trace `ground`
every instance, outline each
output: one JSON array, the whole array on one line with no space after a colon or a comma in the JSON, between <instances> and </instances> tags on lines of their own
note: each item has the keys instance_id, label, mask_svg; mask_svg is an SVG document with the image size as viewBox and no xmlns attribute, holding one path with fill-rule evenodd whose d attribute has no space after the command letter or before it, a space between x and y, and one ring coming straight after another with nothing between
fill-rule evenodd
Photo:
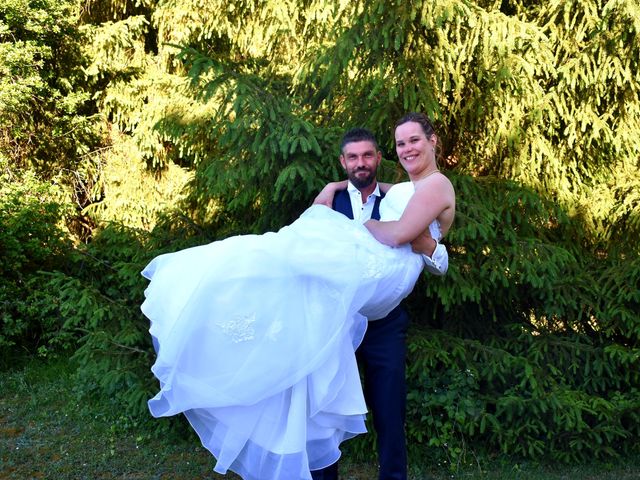
<instances>
[{"instance_id":1,"label":"ground","mask_svg":"<svg viewBox=\"0 0 640 480\"><path fill-rule=\"evenodd\" d=\"M185 425L183 430L169 429L170 421L150 419L148 423L141 423L114 412L108 403L91 405L77 402L70 367L59 359L52 362L34 362L19 370L11 369L0 372L0 480L50 479L55 480L116 480L169 480L186 479L239 480L235 474L222 476L212 473L214 460ZM568 466L527 464L503 458L488 465L473 464L451 471L444 466L425 466L412 462L411 480L479 479L514 480L623 480L640 479L640 459L626 459L591 465ZM346 458L341 463L341 480L376 480L375 464L351 461L347 451Z\"/></svg>"}]
</instances>

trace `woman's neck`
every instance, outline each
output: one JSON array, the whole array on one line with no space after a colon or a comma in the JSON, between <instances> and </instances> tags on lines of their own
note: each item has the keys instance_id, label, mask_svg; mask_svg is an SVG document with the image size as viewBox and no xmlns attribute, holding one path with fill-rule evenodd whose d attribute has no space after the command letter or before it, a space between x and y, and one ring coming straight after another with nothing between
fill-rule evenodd
<instances>
[{"instance_id":1,"label":"woman's neck","mask_svg":"<svg viewBox=\"0 0 640 480\"><path fill-rule=\"evenodd\" d=\"M435 168L431 169L429 169L426 171L414 176L410 175L410 180L414 183L415 183L428 177L440 171L439 170L436 166Z\"/></svg>"}]
</instances>

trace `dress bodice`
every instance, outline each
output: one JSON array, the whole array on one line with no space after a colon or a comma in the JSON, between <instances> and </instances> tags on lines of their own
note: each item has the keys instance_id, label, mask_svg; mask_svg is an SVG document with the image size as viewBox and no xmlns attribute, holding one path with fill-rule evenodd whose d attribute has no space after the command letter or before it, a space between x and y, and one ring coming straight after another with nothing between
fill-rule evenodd
<instances>
[{"instance_id":1,"label":"dress bodice","mask_svg":"<svg viewBox=\"0 0 640 480\"><path fill-rule=\"evenodd\" d=\"M392 186L380 203L380 218L384 221L389 221L398 220L401 216L409 201L415 192L415 188L413 182L402 182ZM428 226L432 237L439 241L442 236L439 222L435 220Z\"/></svg>"}]
</instances>

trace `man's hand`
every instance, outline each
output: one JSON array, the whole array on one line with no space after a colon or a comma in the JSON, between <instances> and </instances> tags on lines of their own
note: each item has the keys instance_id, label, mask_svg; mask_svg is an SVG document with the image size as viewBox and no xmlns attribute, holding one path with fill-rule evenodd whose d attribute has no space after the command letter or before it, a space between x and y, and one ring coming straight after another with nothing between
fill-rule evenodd
<instances>
[{"instance_id":1,"label":"man's hand","mask_svg":"<svg viewBox=\"0 0 640 480\"><path fill-rule=\"evenodd\" d=\"M436 240L431 236L429 232L424 232L411 242L413 252L425 255L431 257L437 245Z\"/></svg>"}]
</instances>

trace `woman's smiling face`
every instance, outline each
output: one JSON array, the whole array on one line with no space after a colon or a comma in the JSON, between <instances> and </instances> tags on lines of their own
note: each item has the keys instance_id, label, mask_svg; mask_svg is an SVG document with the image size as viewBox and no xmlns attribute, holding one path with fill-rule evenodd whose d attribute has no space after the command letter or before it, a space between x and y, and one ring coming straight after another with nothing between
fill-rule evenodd
<instances>
[{"instance_id":1,"label":"woman's smiling face","mask_svg":"<svg viewBox=\"0 0 640 480\"><path fill-rule=\"evenodd\" d=\"M411 177L420 177L420 175L435 167L435 155L436 135L431 135L428 139L425 134L421 125L417 122L409 121L398 126L395 131L395 137L396 151L400 162L403 167Z\"/></svg>"}]
</instances>

